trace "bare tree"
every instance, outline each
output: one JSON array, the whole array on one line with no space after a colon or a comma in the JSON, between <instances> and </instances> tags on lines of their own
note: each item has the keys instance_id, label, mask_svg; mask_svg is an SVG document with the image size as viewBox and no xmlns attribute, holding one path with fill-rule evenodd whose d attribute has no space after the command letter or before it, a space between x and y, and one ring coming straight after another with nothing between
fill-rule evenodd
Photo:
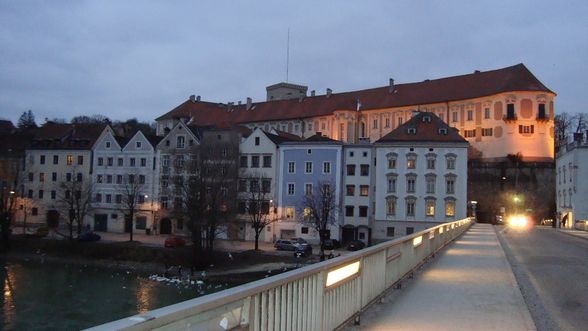
<instances>
[{"instance_id":1,"label":"bare tree","mask_svg":"<svg viewBox=\"0 0 588 331\"><path fill-rule=\"evenodd\" d=\"M573 117L564 111L563 113L559 114L554 117L554 127L555 145L557 149L560 146L565 145L573 125Z\"/></svg>"},{"instance_id":2,"label":"bare tree","mask_svg":"<svg viewBox=\"0 0 588 331\"><path fill-rule=\"evenodd\" d=\"M145 192L144 194L145 179L144 175L128 174L125 179L124 183L121 188L121 210L125 216L125 227L129 228L129 241L133 241L134 218L139 208L140 204L145 201Z\"/></svg>"},{"instance_id":3,"label":"bare tree","mask_svg":"<svg viewBox=\"0 0 588 331\"><path fill-rule=\"evenodd\" d=\"M16 179L10 178L0 178L0 230L1 234L0 239L1 240L0 251L8 251L11 231L11 227L15 211L16 201L16 190L17 184Z\"/></svg>"},{"instance_id":4,"label":"bare tree","mask_svg":"<svg viewBox=\"0 0 588 331\"><path fill-rule=\"evenodd\" d=\"M339 206L335 199L335 191L333 183L326 181L321 181L313 189L312 194L308 193L303 196L301 202L302 215L299 219L299 222L313 227L319 233L320 243L320 259L324 260L325 256L324 251L324 241L329 238L329 233L328 226L336 223L336 216Z\"/></svg>"},{"instance_id":5,"label":"bare tree","mask_svg":"<svg viewBox=\"0 0 588 331\"><path fill-rule=\"evenodd\" d=\"M262 175L246 175L241 177L241 180L245 180L245 183L249 183L250 188L248 191L240 193L243 203L245 203L245 210L248 218L248 222L255 232L255 250L259 250L259 238L265 227L275 222L278 219L270 216L270 203L268 197L270 188L268 179L263 177Z\"/></svg>"},{"instance_id":6,"label":"bare tree","mask_svg":"<svg viewBox=\"0 0 588 331\"><path fill-rule=\"evenodd\" d=\"M86 216L92 210L93 186L91 180L88 178L84 179L83 173L75 170L71 172L71 177L68 177L59 184L59 190L57 196L57 204L61 214L66 216L66 220L69 230L69 239L73 240L73 233L74 225L77 226L77 236L81 234L83 222Z\"/></svg>"}]
</instances>

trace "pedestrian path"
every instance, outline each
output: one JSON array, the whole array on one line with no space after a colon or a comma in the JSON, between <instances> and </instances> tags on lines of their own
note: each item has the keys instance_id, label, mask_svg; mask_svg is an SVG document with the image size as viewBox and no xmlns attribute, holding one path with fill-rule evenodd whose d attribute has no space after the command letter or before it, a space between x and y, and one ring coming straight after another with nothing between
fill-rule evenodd
<instances>
[{"instance_id":1,"label":"pedestrian path","mask_svg":"<svg viewBox=\"0 0 588 331\"><path fill-rule=\"evenodd\" d=\"M561 229L556 229L560 232L577 237L588 239L588 231L577 230L571 229L563 229L559 228Z\"/></svg>"},{"instance_id":2,"label":"pedestrian path","mask_svg":"<svg viewBox=\"0 0 588 331\"><path fill-rule=\"evenodd\" d=\"M441 251L433 261L406 286L399 290L394 290L388 294L383 303L377 303L361 314L361 326L349 326L347 330L527 330L535 330L535 326L512 271L492 225L486 224L476 224L446 249Z\"/></svg>"}]
</instances>

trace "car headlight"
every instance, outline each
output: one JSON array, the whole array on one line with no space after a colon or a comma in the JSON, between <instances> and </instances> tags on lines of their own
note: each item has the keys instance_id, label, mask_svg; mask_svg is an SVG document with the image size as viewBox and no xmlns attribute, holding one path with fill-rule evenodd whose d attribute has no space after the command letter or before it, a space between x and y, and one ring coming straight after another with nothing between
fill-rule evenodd
<instances>
[{"instance_id":1,"label":"car headlight","mask_svg":"<svg viewBox=\"0 0 588 331\"><path fill-rule=\"evenodd\" d=\"M528 226L528 220L526 216L520 215L513 215L515 216L511 216L508 220L508 224L512 227L519 228L524 228Z\"/></svg>"}]
</instances>

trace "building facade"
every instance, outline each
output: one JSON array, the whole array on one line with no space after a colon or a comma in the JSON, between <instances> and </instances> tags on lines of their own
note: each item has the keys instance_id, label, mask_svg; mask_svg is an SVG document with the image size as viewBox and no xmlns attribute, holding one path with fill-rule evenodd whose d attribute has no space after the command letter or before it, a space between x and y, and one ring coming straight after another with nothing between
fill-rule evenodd
<instances>
[{"instance_id":1,"label":"building facade","mask_svg":"<svg viewBox=\"0 0 588 331\"><path fill-rule=\"evenodd\" d=\"M574 228L577 221L588 221L588 206L586 203L586 196L588 196L588 145L577 133L575 142L561 146L556 158L556 194L557 216L556 220L561 227L570 228Z\"/></svg>"}]
</instances>

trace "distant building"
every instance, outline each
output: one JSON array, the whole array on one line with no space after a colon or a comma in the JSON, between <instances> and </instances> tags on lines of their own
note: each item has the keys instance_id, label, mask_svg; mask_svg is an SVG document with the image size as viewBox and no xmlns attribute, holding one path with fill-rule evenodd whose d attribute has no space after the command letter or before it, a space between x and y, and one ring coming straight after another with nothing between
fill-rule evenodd
<instances>
[{"instance_id":1,"label":"distant building","mask_svg":"<svg viewBox=\"0 0 588 331\"><path fill-rule=\"evenodd\" d=\"M376 162L375 181L378 185L375 191L375 219L372 235L375 241L379 241L410 234L446 222L466 218L467 196L467 160L468 142L433 113L422 112L415 115L408 121L375 143L375 158Z\"/></svg>"},{"instance_id":2,"label":"distant building","mask_svg":"<svg viewBox=\"0 0 588 331\"><path fill-rule=\"evenodd\" d=\"M556 185L557 221L562 227L570 228L574 228L576 221L588 221L588 205L585 200L588 195L588 143L584 138L583 133L575 134L575 141L561 146L556 157Z\"/></svg>"}]
</instances>

